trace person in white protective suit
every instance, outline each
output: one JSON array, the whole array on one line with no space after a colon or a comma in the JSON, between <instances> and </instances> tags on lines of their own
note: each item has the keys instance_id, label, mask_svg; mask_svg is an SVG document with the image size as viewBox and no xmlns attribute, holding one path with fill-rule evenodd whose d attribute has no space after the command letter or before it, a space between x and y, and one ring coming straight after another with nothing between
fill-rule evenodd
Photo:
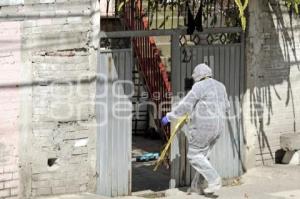
<instances>
[{"instance_id":1,"label":"person in white protective suit","mask_svg":"<svg viewBox=\"0 0 300 199\"><path fill-rule=\"evenodd\" d=\"M190 117L190 121L188 125L188 131L187 135L189 144L188 152L187 156L192 166L197 172L193 179L191 186L191 191L200 191L200 187L199 183L200 179L200 173L208 183L208 187L204 191L205 194L211 194L221 188L221 178L215 169L213 168L208 159L210 149L212 148L218 138L225 130L225 125L226 111L227 113L230 107L225 86L220 82L212 78L212 70L205 64L200 64L195 67L192 76L195 82L192 87L192 88L182 100L166 116L162 118L162 124L166 125L170 122L188 113Z\"/></svg>"}]
</instances>

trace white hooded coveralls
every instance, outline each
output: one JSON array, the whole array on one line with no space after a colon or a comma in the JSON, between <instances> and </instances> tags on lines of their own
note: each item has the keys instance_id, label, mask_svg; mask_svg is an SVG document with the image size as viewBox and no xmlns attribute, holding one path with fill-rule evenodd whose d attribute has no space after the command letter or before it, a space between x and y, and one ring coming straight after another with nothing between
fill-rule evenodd
<instances>
[{"instance_id":1,"label":"white hooded coveralls","mask_svg":"<svg viewBox=\"0 0 300 199\"><path fill-rule=\"evenodd\" d=\"M211 165L208 159L209 152L217 139L225 130L225 116L230 107L225 86L220 82L211 78L206 78L212 76L211 69L205 64L200 64L194 68L193 77L195 82L192 88L182 100L173 108L172 112L167 114L167 118L171 121L188 113L190 117L190 122L188 125L188 131L187 135L189 144L188 154L187 156L193 168L207 180L209 186L220 182L220 177L216 171ZM198 178L197 173L193 181Z\"/></svg>"}]
</instances>

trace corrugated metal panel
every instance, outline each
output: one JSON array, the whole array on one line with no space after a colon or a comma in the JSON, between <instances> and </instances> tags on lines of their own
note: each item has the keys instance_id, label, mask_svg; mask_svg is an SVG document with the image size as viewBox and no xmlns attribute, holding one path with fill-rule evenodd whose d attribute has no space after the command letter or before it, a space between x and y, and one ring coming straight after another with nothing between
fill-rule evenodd
<instances>
[{"instance_id":1,"label":"corrugated metal panel","mask_svg":"<svg viewBox=\"0 0 300 199\"><path fill-rule=\"evenodd\" d=\"M129 195L131 191L131 140L132 128L131 121L132 105L130 99L126 94L130 94L132 86L119 80L131 80L132 60L132 54L130 49L122 50L102 51L99 56L100 64L98 68L97 95L96 99L97 121L99 125L97 128L98 137L97 138L97 170L99 175L97 181L97 193L101 195L110 196L120 196Z\"/></svg>"},{"instance_id":2,"label":"corrugated metal panel","mask_svg":"<svg viewBox=\"0 0 300 199\"><path fill-rule=\"evenodd\" d=\"M228 179L240 176L242 172L242 148L240 143L243 136L241 125L240 109L241 83L245 79L241 76L243 56L242 58L241 44L229 44L227 45L212 45L190 46L185 46L181 48L181 54L185 51L192 55L191 59L188 61L181 60L180 71L181 76L179 83L176 87L184 91L184 79L191 76L193 68L200 63L207 62L213 70L214 74L214 78L224 83L227 89L228 94L231 106L230 114L227 120L226 128L226 132L221 136L211 153L210 160L219 173L224 179ZM190 166L186 158L187 148L188 148L186 140L182 133L177 137L177 141L173 143L172 148L171 160L172 162L172 174L171 187L185 185L189 185L194 175L195 171Z\"/></svg>"}]
</instances>

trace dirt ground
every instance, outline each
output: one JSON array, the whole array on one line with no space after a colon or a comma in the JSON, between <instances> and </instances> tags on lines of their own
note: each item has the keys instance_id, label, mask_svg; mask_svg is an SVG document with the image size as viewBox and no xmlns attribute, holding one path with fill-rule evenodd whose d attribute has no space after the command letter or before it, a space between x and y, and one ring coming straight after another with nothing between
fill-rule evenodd
<instances>
[{"instance_id":1,"label":"dirt ground","mask_svg":"<svg viewBox=\"0 0 300 199\"><path fill-rule=\"evenodd\" d=\"M169 170L166 169L166 167L161 167L155 172L153 171L155 163L155 161L143 162L136 162L136 157L141 155L147 152L160 152L163 145L162 141L158 140L154 140L150 138L145 138L141 136L133 136L132 149L132 190L133 192L149 190L154 191L162 191L168 189L169 185L169 181L170 175Z\"/></svg>"}]
</instances>

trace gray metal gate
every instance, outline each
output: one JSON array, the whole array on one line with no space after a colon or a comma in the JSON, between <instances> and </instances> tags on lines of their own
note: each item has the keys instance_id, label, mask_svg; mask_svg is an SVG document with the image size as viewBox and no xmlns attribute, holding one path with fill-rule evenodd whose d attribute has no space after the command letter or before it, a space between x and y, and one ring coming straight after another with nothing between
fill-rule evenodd
<instances>
[{"instance_id":1,"label":"gray metal gate","mask_svg":"<svg viewBox=\"0 0 300 199\"><path fill-rule=\"evenodd\" d=\"M208 43L201 44L200 38L209 38L212 33L200 35L194 35L188 42L185 36L179 37L180 42L173 41L172 51L177 44L179 50L173 53L173 58L179 57L173 61L172 70L172 82L173 92L183 92L185 87L184 83L186 77L191 77L193 69L197 64L206 62L213 70L214 78L224 83L226 87L231 106L230 113L226 125L226 133L221 136L211 154L210 160L224 180L232 179L241 175L244 171L243 160L243 130L241 122L241 104L244 88L244 56L243 33L237 32L233 34L238 34L237 40L217 40L213 43ZM186 157L188 146L184 133L180 133L172 146L171 159L172 171L171 187L189 185L195 172L190 165ZM218 38L233 36L232 33L222 33ZM195 37L197 37L195 43Z\"/></svg>"},{"instance_id":2,"label":"gray metal gate","mask_svg":"<svg viewBox=\"0 0 300 199\"><path fill-rule=\"evenodd\" d=\"M215 78L225 84L230 98L231 108L231 116L228 120L226 132L219 140L211 156L211 161L225 180L240 176L243 171L243 133L240 106L244 89L243 83L244 79L244 41L238 18L238 10L233 1L201 1L201 7L198 0L189 1L189 5L184 0L169 1L149 1L145 0L115 1L110 5L111 0L106 0L106 17L113 15L122 20L123 24L118 31L112 31L109 23L104 23L100 35L104 42L111 45L115 45L119 48L125 48L117 42L108 41L112 38L119 40L126 38L131 42L139 72L144 80L146 89L149 94L151 100L158 110L156 116L156 124L164 133L169 131L159 123L160 116L165 114L170 108L170 91L175 96L180 92L184 92L184 82L186 77L190 77L194 67L199 63L206 62L213 68ZM115 104L122 100L128 103L129 99L119 99L112 96L113 82L122 77L117 72L126 68L127 71L132 70L127 65L123 68L118 66L122 62L114 61L114 68L109 60L113 53L108 53L100 53L102 66L109 66L108 68L100 67L101 74L113 74L106 84L98 86L98 93L102 89L108 89L108 95L96 101L107 103L108 110L105 114L98 104L99 117L97 121L101 122L106 115L110 122L103 126L98 128L98 149L99 153L97 158L99 175L98 182L98 194L110 196L130 195L131 183L131 170L130 166L131 146L131 117L119 120L111 115L110 111ZM186 158L187 144L185 136L182 132L171 146L171 187L189 185L194 172ZM160 58L160 50L156 47L153 36L164 36L171 36L171 78L172 90L171 90L168 76ZM202 23L198 24L196 34L191 35L189 41L185 35L188 30L195 28L188 18L190 11L196 16L197 10L202 11ZM119 93L127 92L126 87L119 86Z\"/></svg>"},{"instance_id":3,"label":"gray metal gate","mask_svg":"<svg viewBox=\"0 0 300 199\"><path fill-rule=\"evenodd\" d=\"M227 28L218 33L212 32L203 32L196 35L188 36L190 39L183 35L181 31L174 31L164 34L171 35L172 71L171 69L172 90L173 96L184 91L185 78L191 76L194 67L200 63L207 62L213 70L214 74L214 78L224 83L226 87L231 105L231 109L230 116L227 121L226 133L222 135L212 152L210 160L222 177L226 180L232 179L241 175L244 171L243 160L243 153L244 140L242 124L241 103L244 90L244 43L243 34L240 28ZM99 102L97 115L99 123L103 123L103 120L110 118L108 122L98 128L98 157L97 157L99 177L98 178L97 192L102 195L113 196L129 195L131 191L131 137L132 133L131 114L132 108L131 99L127 97L123 98L117 97L113 95L113 91L117 89L117 93L130 95L132 86L128 81L125 85L119 84L114 84L120 80L132 80L133 55L131 49L113 49L111 50L103 50L99 53L101 65L98 68L98 74L109 77L106 81L97 83L97 92L100 93L107 89L107 95L97 98L97 102ZM170 187L189 185L195 172L191 167L186 157L188 146L184 133L180 133L171 148L171 174ZM128 116L124 118L116 118L112 113L113 107L121 102L125 111L121 113ZM214 35L218 35L218 39L213 42L202 43L201 38L206 38L206 41ZM135 35L144 37L151 33L139 33ZM110 36L118 39L118 35L111 34ZM107 107L101 107L101 104L107 104ZM225 39L233 37L232 40Z\"/></svg>"},{"instance_id":4,"label":"gray metal gate","mask_svg":"<svg viewBox=\"0 0 300 199\"><path fill-rule=\"evenodd\" d=\"M98 76L97 81L96 111L98 127L97 128L97 171L98 175L97 182L97 193L101 195L110 196L115 196L130 195L131 191L131 141L132 127L131 122L132 106L130 98L132 90L132 85L128 80L132 80L132 53L131 49L115 49L113 50L101 50L99 54L99 60L100 62L97 71Z\"/></svg>"}]
</instances>

